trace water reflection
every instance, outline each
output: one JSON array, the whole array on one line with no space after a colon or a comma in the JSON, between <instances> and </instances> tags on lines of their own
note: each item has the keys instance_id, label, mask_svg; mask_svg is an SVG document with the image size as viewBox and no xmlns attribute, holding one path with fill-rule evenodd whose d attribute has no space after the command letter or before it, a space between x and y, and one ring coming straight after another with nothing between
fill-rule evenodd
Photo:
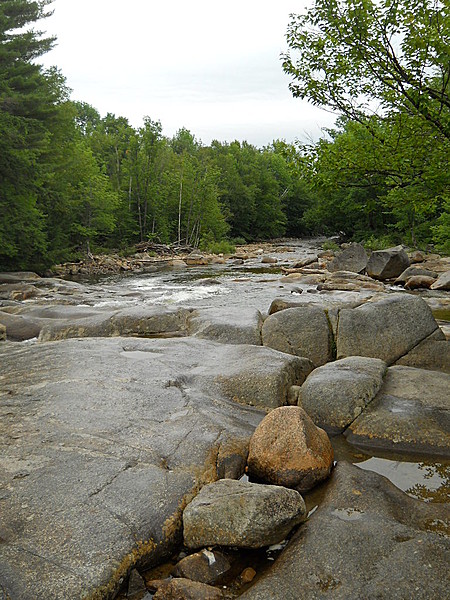
<instances>
[{"instance_id":1,"label":"water reflection","mask_svg":"<svg viewBox=\"0 0 450 600\"><path fill-rule=\"evenodd\" d=\"M397 487L409 495L427 502L445 503L450 501L450 462L446 461L432 462L424 462L422 457L409 456L385 452L379 453L376 457L351 446L342 436L337 436L332 439L336 460L346 460L355 464L360 468L375 472L386 477Z\"/></svg>"}]
</instances>

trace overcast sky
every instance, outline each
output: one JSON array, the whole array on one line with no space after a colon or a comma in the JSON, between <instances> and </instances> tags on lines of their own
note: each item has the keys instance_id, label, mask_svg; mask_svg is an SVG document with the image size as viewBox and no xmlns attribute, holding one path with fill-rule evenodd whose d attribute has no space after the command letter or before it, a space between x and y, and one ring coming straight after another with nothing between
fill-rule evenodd
<instances>
[{"instance_id":1,"label":"overcast sky","mask_svg":"<svg viewBox=\"0 0 450 600\"><path fill-rule=\"evenodd\" d=\"M220 3L211 0L53 0L54 15L43 22L42 28L58 37L56 48L43 58L44 65L57 65L66 77L74 99L85 101L97 108L103 116L108 112L127 117L134 127L141 126L144 115L161 122L164 134L170 136L182 127L186 127L207 145L215 138L221 141L244 140L261 147L278 138L290 141L319 137L321 127L331 127L335 119L332 115L291 96L288 88L289 78L283 73L279 56L286 48L285 35L290 12L302 12L306 0L229 0Z\"/></svg>"}]
</instances>

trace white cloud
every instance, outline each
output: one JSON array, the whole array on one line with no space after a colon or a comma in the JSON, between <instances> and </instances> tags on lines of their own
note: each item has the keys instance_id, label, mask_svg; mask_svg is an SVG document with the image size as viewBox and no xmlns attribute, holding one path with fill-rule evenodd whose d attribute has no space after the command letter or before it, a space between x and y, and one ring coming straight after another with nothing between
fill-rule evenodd
<instances>
[{"instance_id":1,"label":"white cloud","mask_svg":"<svg viewBox=\"0 0 450 600\"><path fill-rule=\"evenodd\" d=\"M183 125L208 144L213 138L221 140L244 139L257 145L264 145L276 138L294 139L308 134L317 137L321 126L331 126L334 117L291 96L288 87L289 79L283 74L279 55L286 47L284 37L290 13L302 10L302 3L294 0L231 0L220 4L210 0L166 0L162 2L141 0L54 0L54 15L42 23L45 29L58 37L58 46L45 57L45 65L55 64L61 69L73 91L73 97L90 103L103 114L109 112L128 117L133 126L140 126L145 115L161 120L165 133L171 135Z\"/></svg>"}]
</instances>

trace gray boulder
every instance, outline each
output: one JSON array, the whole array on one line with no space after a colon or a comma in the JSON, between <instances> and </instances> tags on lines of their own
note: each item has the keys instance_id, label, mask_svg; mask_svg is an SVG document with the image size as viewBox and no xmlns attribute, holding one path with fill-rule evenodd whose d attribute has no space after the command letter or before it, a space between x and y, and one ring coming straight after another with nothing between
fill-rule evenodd
<instances>
[{"instance_id":1,"label":"gray boulder","mask_svg":"<svg viewBox=\"0 0 450 600\"><path fill-rule=\"evenodd\" d=\"M316 369L310 374L301 388L301 399L299 403L317 425L330 433L341 433L365 408L373 399L381 387L386 369L386 365L382 360L355 356L329 363Z\"/></svg>"},{"instance_id":2,"label":"gray boulder","mask_svg":"<svg viewBox=\"0 0 450 600\"><path fill-rule=\"evenodd\" d=\"M308 358L316 368L332 359L332 332L325 312L322 308L311 306L289 308L270 315L264 322L262 329L262 337L263 345L293 355Z\"/></svg>"},{"instance_id":3,"label":"gray boulder","mask_svg":"<svg viewBox=\"0 0 450 600\"><path fill-rule=\"evenodd\" d=\"M374 278L383 280L397 278L406 268L410 266L410 262L407 254L401 245L389 249L372 252L369 258L366 269L369 276Z\"/></svg>"},{"instance_id":4,"label":"gray boulder","mask_svg":"<svg viewBox=\"0 0 450 600\"><path fill-rule=\"evenodd\" d=\"M350 356L363 356L379 358L389 364L393 363L408 352L436 330L438 326L428 305L419 297L407 294L394 294L376 302L370 302L351 310L346 309L340 310L336 344L337 348L337 358L342 358Z\"/></svg>"},{"instance_id":5,"label":"gray boulder","mask_svg":"<svg viewBox=\"0 0 450 600\"><path fill-rule=\"evenodd\" d=\"M189 333L194 336L205 339L209 339L223 343L234 344L242 344L261 345L261 331L263 319L261 314L258 310L242 307L235 307L231 308L223 309L208 308L195 310L189 322Z\"/></svg>"},{"instance_id":6,"label":"gray boulder","mask_svg":"<svg viewBox=\"0 0 450 600\"><path fill-rule=\"evenodd\" d=\"M409 497L381 476L346 463L339 463L334 470L319 507L293 537L286 548L273 564L255 583L251 588L240 596L244 600L384 600L427 600L448 597L448 567L450 547L448 538L441 534L450 515L448 506L427 504Z\"/></svg>"},{"instance_id":7,"label":"gray boulder","mask_svg":"<svg viewBox=\"0 0 450 600\"><path fill-rule=\"evenodd\" d=\"M450 271L446 271L446 272L441 274L435 282L431 285L431 289L436 290L450 290Z\"/></svg>"},{"instance_id":8,"label":"gray boulder","mask_svg":"<svg viewBox=\"0 0 450 600\"><path fill-rule=\"evenodd\" d=\"M367 253L362 245L358 244L351 244L340 253L328 264L327 269L332 272L339 271L348 271L356 273L360 273L364 271L367 265L368 259Z\"/></svg>"},{"instance_id":9,"label":"gray boulder","mask_svg":"<svg viewBox=\"0 0 450 600\"><path fill-rule=\"evenodd\" d=\"M384 382L377 396L361 415L349 426L345 433L348 441L356 446L378 449L393 450L418 454L450 457L450 375L434 371L430 371L403 366L395 366L388 369Z\"/></svg>"},{"instance_id":10,"label":"gray boulder","mask_svg":"<svg viewBox=\"0 0 450 600\"><path fill-rule=\"evenodd\" d=\"M278 486L254 484L247 482L224 479L203 487L200 492L183 511L183 532L185 545L191 548L217 545L245 548L259 548L277 543L283 540L294 527L306 519L306 506L299 492Z\"/></svg>"}]
</instances>

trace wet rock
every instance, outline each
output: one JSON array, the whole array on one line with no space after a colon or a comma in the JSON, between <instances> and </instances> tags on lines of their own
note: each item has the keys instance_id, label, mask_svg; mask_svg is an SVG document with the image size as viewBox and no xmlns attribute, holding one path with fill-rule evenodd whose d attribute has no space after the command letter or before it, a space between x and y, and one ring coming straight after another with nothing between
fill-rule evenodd
<instances>
[{"instance_id":1,"label":"wet rock","mask_svg":"<svg viewBox=\"0 0 450 600\"><path fill-rule=\"evenodd\" d=\"M349 442L361 447L386 449L419 454L426 454L450 458L450 429L449 425L450 403L448 391L450 387L450 375L438 372L402 366L395 366L388 369L384 382L377 396L361 415L350 425L345 434Z\"/></svg>"},{"instance_id":2,"label":"wet rock","mask_svg":"<svg viewBox=\"0 0 450 600\"><path fill-rule=\"evenodd\" d=\"M208 584L215 585L219 579L231 570L231 562L225 554L216 550L205 550L187 556L177 563L172 574L176 577L180 577Z\"/></svg>"},{"instance_id":3,"label":"wet rock","mask_svg":"<svg viewBox=\"0 0 450 600\"><path fill-rule=\"evenodd\" d=\"M435 282L431 285L431 289L436 290L450 290L450 270L441 274Z\"/></svg>"},{"instance_id":4,"label":"wet rock","mask_svg":"<svg viewBox=\"0 0 450 600\"><path fill-rule=\"evenodd\" d=\"M447 538L439 534L439 528L449 517L449 506L427 504L409 497L381 476L346 463L339 463L333 472L320 506L301 528L269 570L259 578L253 586L241 596L242 600L342 600L357 599L398 600L442 598L448 596L448 576L449 542Z\"/></svg>"},{"instance_id":5,"label":"wet rock","mask_svg":"<svg viewBox=\"0 0 450 600\"><path fill-rule=\"evenodd\" d=\"M250 441L248 462L249 474L269 483L294 488L301 492L309 490L329 475L333 462L333 451L327 435L323 430L315 426L312 420L302 408L291 406L278 408L272 411L263 419L256 429Z\"/></svg>"},{"instance_id":6,"label":"wet rock","mask_svg":"<svg viewBox=\"0 0 450 600\"><path fill-rule=\"evenodd\" d=\"M278 486L256 484L242 481L223 479L203 487L199 494L188 504L183 513L183 532L185 545L191 548L216 545L244 548L259 548L272 545L283 540L294 527L306 518L306 509L303 499L299 493L293 490Z\"/></svg>"},{"instance_id":7,"label":"wet rock","mask_svg":"<svg viewBox=\"0 0 450 600\"><path fill-rule=\"evenodd\" d=\"M422 275L415 275L417 276L412 276L407 279L404 285L405 289L409 290L422 289L429 289L433 284L436 280L436 278Z\"/></svg>"},{"instance_id":8,"label":"wet rock","mask_svg":"<svg viewBox=\"0 0 450 600\"><path fill-rule=\"evenodd\" d=\"M414 348L408 353L400 358L395 364L399 365L431 370L442 371L450 374L450 340L448 340L440 328Z\"/></svg>"},{"instance_id":9,"label":"wet rock","mask_svg":"<svg viewBox=\"0 0 450 600\"><path fill-rule=\"evenodd\" d=\"M247 584L253 581L257 573L256 572L252 567L247 567L249 568L244 569L240 575L239 578L241 583L243 584Z\"/></svg>"},{"instance_id":10,"label":"wet rock","mask_svg":"<svg viewBox=\"0 0 450 600\"><path fill-rule=\"evenodd\" d=\"M212 586L202 583L192 581L188 579L178 578L162 584L156 593L153 597L154 600L223 600L224 596L221 590Z\"/></svg>"},{"instance_id":11,"label":"wet rock","mask_svg":"<svg viewBox=\"0 0 450 600\"><path fill-rule=\"evenodd\" d=\"M350 356L364 356L383 359L387 364L392 364L402 356L406 354L438 328L437 324L428 305L419 297L406 294L394 294L381 300L370 302L351 310L345 309L340 310L337 338L337 358L342 358Z\"/></svg>"},{"instance_id":12,"label":"wet rock","mask_svg":"<svg viewBox=\"0 0 450 600\"><path fill-rule=\"evenodd\" d=\"M208 362L216 362L216 376L227 382L226 368L220 373L219 364L227 365L227 351L243 348L189 338L170 340L107 338L85 339L36 344L0 343L0 438L2 442L0 487L8 492L1 495L0 584L11 598L26 600L61 600L91 596L111 597L133 565L152 566L171 554L180 545L182 534L181 509L204 482L214 481L224 469L233 477L239 477L246 462L248 441L264 413L231 402L218 388L207 384ZM246 370L242 360L234 352L233 357ZM259 356L259 370L264 371L263 359ZM247 347L273 353L267 349Z\"/></svg>"},{"instance_id":13,"label":"wet rock","mask_svg":"<svg viewBox=\"0 0 450 600\"><path fill-rule=\"evenodd\" d=\"M408 256L402 246L398 246L389 249L372 252L369 258L366 269L369 276L378 279L384 280L398 277L410 264Z\"/></svg>"},{"instance_id":14,"label":"wet rock","mask_svg":"<svg viewBox=\"0 0 450 600\"><path fill-rule=\"evenodd\" d=\"M261 331L263 319L260 312L251 308L239 307L234 308L220 309L213 308L198 309L193 315L189 322L189 333L203 339L209 339L230 344L244 344L261 345Z\"/></svg>"},{"instance_id":15,"label":"wet rock","mask_svg":"<svg viewBox=\"0 0 450 600\"><path fill-rule=\"evenodd\" d=\"M266 264L276 264L278 261L279 260L275 257L269 256L265 256L261 259L261 263Z\"/></svg>"},{"instance_id":16,"label":"wet rock","mask_svg":"<svg viewBox=\"0 0 450 600\"><path fill-rule=\"evenodd\" d=\"M365 408L373 399L381 387L386 369L386 364L378 359L355 356L329 363L316 369L310 374L301 388L300 395L300 404L316 424L330 433L341 433Z\"/></svg>"},{"instance_id":17,"label":"wet rock","mask_svg":"<svg viewBox=\"0 0 450 600\"><path fill-rule=\"evenodd\" d=\"M306 306L295 308L289 308L270 315L264 322L262 329L262 340L264 345L285 353L307 358L317 367L332 359L332 334L325 311L320 307Z\"/></svg>"},{"instance_id":18,"label":"wet rock","mask_svg":"<svg viewBox=\"0 0 450 600\"><path fill-rule=\"evenodd\" d=\"M327 267L330 272L341 271L348 271L356 273L360 273L364 271L367 265L368 259L367 253L362 245L358 244L351 244L339 254L329 263Z\"/></svg>"},{"instance_id":19,"label":"wet rock","mask_svg":"<svg viewBox=\"0 0 450 600\"><path fill-rule=\"evenodd\" d=\"M395 284L404 284L410 277L417 276L425 276L435 278L437 278L437 273L423 267L411 266L406 269L399 275L395 281Z\"/></svg>"}]
</instances>

